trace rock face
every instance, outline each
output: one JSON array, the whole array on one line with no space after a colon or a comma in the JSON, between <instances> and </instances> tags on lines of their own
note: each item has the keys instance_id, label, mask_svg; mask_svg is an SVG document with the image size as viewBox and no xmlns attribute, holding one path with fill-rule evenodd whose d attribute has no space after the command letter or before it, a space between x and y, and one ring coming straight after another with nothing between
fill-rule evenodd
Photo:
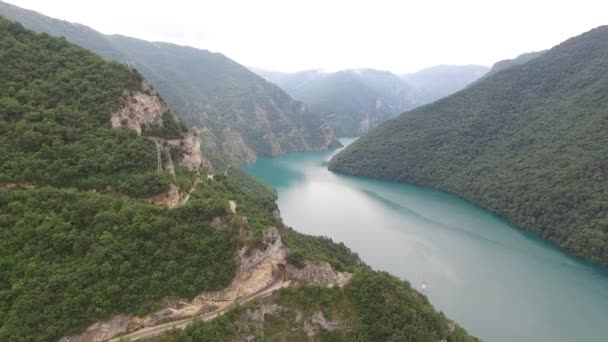
<instances>
[{"instance_id":1,"label":"rock face","mask_svg":"<svg viewBox=\"0 0 608 342\"><path fill-rule=\"evenodd\" d=\"M320 330L332 331L344 329L345 328L341 322L328 320L324 316L324 314L320 311L316 311L312 316L310 320L304 320L303 328L309 338L313 338L319 334Z\"/></svg>"},{"instance_id":2,"label":"rock face","mask_svg":"<svg viewBox=\"0 0 608 342\"><path fill-rule=\"evenodd\" d=\"M125 90L123 93L123 104L121 108L115 112L111 114L111 123L112 127L118 127L125 126L136 131L141 135L142 127L158 124L161 120L163 114L169 111L168 107L156 92L146 81L142 80L138 90Z\"/></svg>"},{"instance_id":3,"label":"rock face","mask_svg":"<svg viewBox=\"0 0 608 342\"><path fill-rule=\"evenodd\" d=\"M223 154L229 157L236 161L242 161L247 163L255 161L256 157L256 153L246 144L239 132L233 129L229 128L225 128L223 131L223 135L222 150Z\"/></svg>"},{"instance_id":4,"label":"rock face","mask_svg":"<svg viewBox=\"0 0 608 342\"><path fill-rule=\"evenodd\" d=\"M264 329L266 321L270 318L277 319L289 319L283 323L289 326L291 331L302 331L310 341L315 341L322 331L328 331L347 330L350 328L339 320L333 320L327 319L322 311L316 311L311 315L305 315L301 310L279 305L270 301L264 301L252 309L247 310L237 319L238 334L232 341L264 341ZM285 336L280 340L286 340Z\"/></svg>"},{"instance_id":5,"label":"rock face","mask_svg":"<svg viewBox=\"0 0 608 342\"><path fill-rule=\"evenodd\" d=\"M111 114L110 118L111 126L115 128L124 126L141 134L144 127L149 126L163 125L162 116L166 113L170 113L177 119L175 115L156 91L145 80L141 80L137 88L124 90L122 97L122 106L116 111ZM174 174L175 166L168 149L172 149L177 152L178 156L177 165L182 166L191 171L198 171L202 168L208 169L212 168L211 163L201 155L201 140L198 133L192 131L188 131L179 139L165 139L157 137L152 137L159 148L163 149L168 158L164 159L163 168L170 173Z\"/></svg>"},{"instance_id":6,"label":"rock face","mask_svg":"<svg viewBox=\"0 0 608 342\"><path fill-rule=\"evenodd\" d=\"M350 279L352 275L346 272L335 272L329 263L326 262L316 263L310 261L306 261L303 268L299 268L290 264L286 265L286 278L305 285L314 284L326 284L329 286L344 286Z\"/></svg>"},{"instance_id":7,"label":"rock face","mask_svg":"<svg viewBox=\"0 0 608 342\"><path fill-rule=\"evenodd\" d=\"M212 166L207 158L203 157L201 149L201 141L197 133L190 131L181 139L166 140L165 143L168 146L177 150L180 157L178 161L178 165L182 166L191 171L199 171L203 169L206 171L212 171Z\"/></svg>"},{"instance_id":8,"label":"rock face","mask_svg":"<svg viewBox=\"0 0 608 342\"><path fill-rule=\"evenodd\" d=\"M123 315L118 315L109 320L101 322L98 322L92 325L83 333L81 335L61 338L58 342L99 342L108 340L118 333L130 330L135 328L139 325L134 323L132 317Z\"/></svg>"},{"instance_id":9,"label":"rock face","mask_svg":"<svg viewBox=\"0 0 608 342\"><path fill-rule=\"evenodd\" d=\"M155 195L150 198L146 199L145 202L159 206L170 208L176 207L183 200L184 196L179 190L179 188L175 185L171 184L169 191Z\"/></svg>"},{"instance_id":10,"label":"rock face","mask_svg":"<svg viewBox=\"0 0 608 342\"><path fill-rule=\"evenodd\" d=\"M321 130L323 134L324 138L324 143L317 149L321 150L339 148L343 146L337 138L336 134L334 130L329 123L323 120L323 125L321 126Z\"/></svg>"}]
</instances>

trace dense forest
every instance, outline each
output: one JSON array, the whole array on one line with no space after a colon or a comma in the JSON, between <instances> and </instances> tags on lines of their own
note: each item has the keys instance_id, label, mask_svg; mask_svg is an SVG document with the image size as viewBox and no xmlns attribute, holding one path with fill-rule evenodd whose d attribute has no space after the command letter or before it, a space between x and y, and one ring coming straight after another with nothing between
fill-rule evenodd
<instances>
[{"instance_id":1,"label":"dense forest","mask_svg":"<svg viewBox=\"0 0 608 342\"><path fill-rule=\"evenodd\" d=\"M318 113L309 111L303 103L294 100L282 90L253 73L243 66L221 54L199 49L167 43L146 41L119 35L106 36L88 27L51 18L4 2L0 2L0 15L20 22L28 28L36 31L64 37L69 41L86 48L108 60L128 64L138 69L142 74L159 92L186 124L200 128L208 149L234 162L245 162L254 160L257 155L277 155L289 152L315 150L339 146L332 129Z\"/></svg>"},{"instance_id":2,"label":"dense forest","mask_svg":"<svg viewBox=\"0 0 608 342\"><path fill-rule=\"evenodd\" d=\"M185 208L173 211L104 195L48 188L14 191L0 191L0 267L2 271L0 286L0 340L25 341L29 340L50 341L67 334L79 333L95 321L120 313L145 313L155 308L156 303L168 296L193 297L202 290L217 290L226 286L232 279L236 266L233 256L236 245L236 234L232 229L219 231L210 227L209 223L214 216L226 214L227 208L215 198L193 202L196 211Z\"/></svg>"},{"instance_id":3,"label":"dense forest","mask_svg":"<svg viewBox=\"0 0 608 342\"><path fill-rule=\"evenodd\" d=\"M139 74L122 65L107 62L91 53L64 40L25 30L21 25L0 18L0 77L3 81L0 87L0 153L2 160L0 164L0 269L0 340L52 340L64 334L78 332L91 323L112 314L145 310L156 301L171 295L192 296L204 289L221 289L231 280L236 266L233 256L236 246L235 233L210 229L208 225L212 218L228 212L220 192L205 191L206 198L198 199L194 194L191 206L202 207L198 212L185 207L170 211L147 205L124 196L143 197L165 191L174 178L156 172L156 149L148 133L142 136L124 128L110 128L110 113L122 105L123 91L138 90L142 80ZM164 115L162 122L156 129L161 136L179 136L185 129L170 115Z\"/></svg>"},{"instance_id":4,"label":"dense forest","mask_svg":"<svg viewBox=\"0 0 608 342\"><path fill-rule=\"evenodd\" d=\"M26 30L23 26L0 17L0 115L0 341L54 341L63 336L80 333L91 324L118 314L144 315L162 307L163 301L172 298L192 298L201 292L224 289L233 279L237 269L237 251L244 246L261 248L262 233L269 227L277 227L290 251L288 261L299 267L306 261L327 262L336 269L354 272L366 266L349 249L326 238L305 236L283 225L276 213L276 192L235 168L209 179L179 167L175 176L156 172L156 149L151 139L180 138L187 129L169 112L163 113L156 124L144 127L141 134L123 127L111 128L111 113L123 105L125 92L141 91L142 78L135 70L123 65L108 62L62 39ZM386 286L386 298L403 297L390 320L380 316L372 304L359 303L361 317L375 316L374 322L362 318L362 324L404 325L418 336L446 336L449 322L404 282L396 280L377 282L363 278L349 287ZM141 198L167 190L171 182L191 191L188 201L171 209L145 203ZM325 288L310 289L304 287L287 290L285 298L308 299L312 291L322 294L326 304L345 295ZM213 324L233 324L230 313ZM230 210L229 200L238 202L237 214ZM217 156L216 168L226 166ZM392 330L379 333L390 336ZM222 221L220 229L213 222Z\"/></svg>"},{"instance_id":5,"label":"dense forest","mask_svg":"<svg viewBox=\"0 0 608 342\"><path fill-rule=\"evenodd\" d=\"M330 170L431 186L454 193L495 212L523 228L533 232L584 258L608 265L608 96L608 27L602 26L575 38L570 39L526 63L500 71L449 97L404 114L374 130L334 157L330 163Z\"/></svg>"},{"instance_id":6,"label":"dense forest","mask_svg":"<svg viewBox=\"0 0 608 342\"><path fill-rule=\"evenodd\" d=\"M156 148L151 140L126 129L111 129L110 124L110 113L122 105L122 94L124 90L139 90L142 78L138 73L116 63L109 63L95 55L62 39L53 38L47 35L34 35L19 25L2 20L0 24L0 63L2 67L0 71L0 153L2 160L0 167L0 182L37 185L69 186L84 189L104 189L109 185L120 192L139 197L149 196L167 190L170 182L167 176L156 173ZM177 125L170 115L166 120L165 130Z\"/></svg>"}]
</instances>

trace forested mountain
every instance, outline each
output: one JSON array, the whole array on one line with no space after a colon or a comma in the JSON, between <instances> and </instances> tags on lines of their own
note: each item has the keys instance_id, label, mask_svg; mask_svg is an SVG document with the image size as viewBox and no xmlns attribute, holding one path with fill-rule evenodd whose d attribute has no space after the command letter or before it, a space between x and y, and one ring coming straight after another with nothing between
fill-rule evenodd
<instances>
[{"instance_id":1,"label":"forested mountain","mask_svg":"<svg viewBox=\"0 0 608 342\"><path fill-rule=\"evenodd\" d=\"M256 69L252 69L267 80L278 85L293 97L310 105L312 110L327 115L326 119L332 124L338 136L357 136L404 111L433 101L461 89L481 76L488 70L484 66L437 66L411 74L398 76L390 72L370 69L353 69L329 73L318 70L312 70L293 73L281 73Z\"/></svg>"},{"instance_id":2,"label":"forested mountain","mask_svg":"<svg viewBox=\"0 0 608 342\"><path fill-rule=\"evenodd\" d=\"M461 341L473 340L465 331L434 310L426 298L412 289L408 283L370 269L349 249L328 239L302 235L284 225L276 214L276 195L273 190L236 170L211 176L214 168L224 167L221 162L213 165L202 155L199 137L185 126L137 71L125 65L107 61L82 48L46 34L37 34L0 16L0 250L0 341L44 341L105 340L143 327L216 310L225 297L256 295L255 279L274 276L275 269L282 273L278 281L289 281L290 288L267 299L306 320L277 322L265 337L279 338L284 330L304 324L314 328L312 337L343 334L365 340L398 339L408 335L418 339ZM223 332L223 327L241 322L237 308L217 322L194 326L186 333L208 337L205 331ZM349 318L349 325L330 329L317 319L323 315ZM390 300L393 304L391 317L378 310L376 303ZM208 340L225 340L233 335L227 333ZM336 313L322 310L335 307Z\"/></svg>"},{"instance_id":3,"label":"forested mountain","mask_svg":"<svg viewBox=\"0 0 608 342\"><path fill-rule=\"evenodd\" d=\"M334 157L330 164L330 170L431 186L454 193L492 210L521 227L535 233L584 258L608 265L608 95L608 26L603 26L564 42L525 64L511 67L486 78L449 97L407 113L375 129Z\"/></svg>"},{"instance_id":4,"label":"forested mountain","mask_svg":"<svg viewBox=\"0 0 608 342\"><path fill-rule=\"evenodd\" d=\"M187 124L200 130L208 148L216 151L236 162L253 161L257 155L278 155L286 152L315 150L339 146L332 128L317 114L312 112L302 103L293 100L283 91L222 54L166 43L146 41L117 35L106 36L85 26L58 20L2 2L0 2L0 15L20 22L28 28L56 36L63 36L70 41L88 49L107 59L130 64L141 72L180 115Z\"/></svg>"},{"instance_id":5,"label":"forested mountain","mask_svg":"<svg viewBox=\"0 0 608 342\"><path fill-rule=\"evenodd\" d=\"M420 105L432 102L439 99L452 94L464 88L481 77L489 71L488 67L477 65L439 65L423 69L415 73L399 75L414 89L416 104Z\"/></svg>"},{"instance_id":6,"label":"forested mountain","mask_svg":"<svg viewBox=\"0 0 608 342\"><path fill-rule=\"evenodd\" d=\"M489 76L513 66L524 64L544 54L547 50L542 51L525 53L518 56L516 58L503 60L495 63L490 70L485 76Z\"/></svg>"}]
</instances>

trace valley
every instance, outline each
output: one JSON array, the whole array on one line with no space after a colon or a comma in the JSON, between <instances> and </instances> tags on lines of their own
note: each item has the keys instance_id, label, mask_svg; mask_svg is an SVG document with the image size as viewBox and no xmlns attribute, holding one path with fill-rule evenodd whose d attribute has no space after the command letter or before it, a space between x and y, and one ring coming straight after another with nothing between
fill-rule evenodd
<instances>
[{"instance_id":1,"label":"valley","mask_svg":"<svg viewBox=\"0 0 608 342\"><path fill-rule=\"evenodd\" d=\"M602 333L608 313L608 270L587 263L564 253L557 248L509 223L491 213L460 198L428 188L333 173L326 169L328 161L339 151L290 154L279 158L261 158L255 163L243 167L247 172L272 185L278 191L278 204L286 223L312 235L326 235L349 246L358 252L364 262L408 280L417 288L426 282L429 299L436 307L465 325L471 333L487 341L595 341ZM343 140L345 146L353 140Z\"/></svg>"},{"instance_id":2,"label":"valley","mask_svg":"<svg viewBox=\"0 0 608 342\"><path fill-rule=\"evenodd\" d=\"M135 2L0 0L0 342L47 342L402 341L474 342L479 341L603 341L608 311L608 31L600 4L584 0L575 6L552 3L550 17L543 6L505 6L497 2L429 4L425 2L310 2L291 4L230 0L219 2Z\"/></svg>"}]
</instances>

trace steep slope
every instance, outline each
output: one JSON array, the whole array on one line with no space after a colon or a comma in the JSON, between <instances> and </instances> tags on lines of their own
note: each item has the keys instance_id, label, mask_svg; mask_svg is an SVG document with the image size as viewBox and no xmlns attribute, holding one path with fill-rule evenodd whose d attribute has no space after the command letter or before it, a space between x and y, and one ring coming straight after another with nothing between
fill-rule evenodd
<instances>
[{"instance_id":1,"label":"steep slope","mask_svg":"<svg viewBox=\"0 0 608 342\"><path fill-rule=\"evenodd\" d=\"M267 280L276 280L280 286L294 286L290 293L297 298L305 297L313 286L345 286L353 273L369 271L349 249L324 238L304 236L284 226L277 214L275 192L237 170L215 175L208 174L213 167L202 154L198 135L185 129L152 87L132 68L107 61L63 39L35 33L0 17L0 238L0 341L105 341L115 336L172 319L211 313L243 298L253 298L268 287ZM413 328L419 336L470 338L441 314L434 311L426 299L399 280L377 282L372 278L355 283L360 285L387 285L386 297L403 296L402 309L410 315L396 316L395 321L380 317L376 322ZM360 307L362 318L375 311L373 305ZM417 314L429 319L408 320Z\"/></svg>"},{"instance_id":2,"label":"steep slope","mask_svg":"<svg viewBox=\"0 0 608 342\"><path fill-rule=\"evenodd\" d=\"M281 73L256 69L252 69L267 80L278 85L295 98L309 104L312 110L327 115L327 119L334 128L338 136L354 136L362 134L404 111L433 101L463 88L480 77L488 70L485 66L439 66L422 70L414 74L398 76L389 72L370 69L345 70L333 73L327 73L320 70L312 70L293 73Z\"/></svg>"},{"instance_id":3,"label":"steep slope","mask_svg":"<svg viewBox=\"0 0 608 342\"><path fill-rule=\"evenodd\" d=\"M608 265L608 96L608 27L604 26L566 41L526 64L512 67L487 78L452 96L404 114L374 130L333 158L329 168L335 171L427 185L457 194L494 211L518 225L537 234L582 257Z\"/></svg>"},{"instance_id":4,"label":"steep slope","mask_svg":"<svg viewBox=\"0 0 608 342\"><path fill-rule=\"evenodd\" d=\"M400 76L414 89L416 104L421 105L426 104L450 95L464 88L481 77L488 72L488 68L484 66L474 65L440 65L432 67L426 68L412 74L405 74Z\"/></svg>"},{"instance_id":5,"label":"steep slope","mask_svg":"<svg viewBox=\"0 0 608 342\"><path fill-rule=\"evenodd\" d=\"M34 30L64 37L108 59L130 64L141 72L180 115L188 125L199 129L203 134L208 146L236 162L253 161L257 155L279 155L287 152L316 150L339 146L332 129L319 115L308 110L305 105L292 99L283 91L223 55L203 50L166 43L152 42L121 36L105 36L85 26L54 19L0 1L0 14L17 21Z\"/></svg>"}]
</instances>

